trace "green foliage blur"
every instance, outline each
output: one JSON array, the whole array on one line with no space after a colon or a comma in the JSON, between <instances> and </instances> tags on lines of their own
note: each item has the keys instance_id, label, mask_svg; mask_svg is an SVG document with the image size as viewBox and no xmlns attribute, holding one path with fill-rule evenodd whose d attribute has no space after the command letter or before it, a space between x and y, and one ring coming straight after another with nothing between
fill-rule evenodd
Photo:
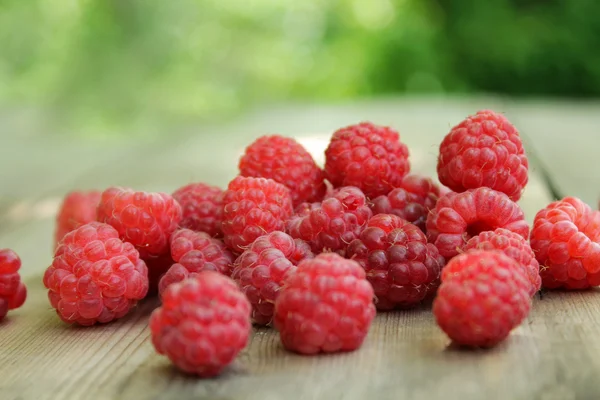
<instances>
[{"instance_id":1,"label":"green foliage blur","mask_svg":"<svg viewBox=\"0 0 600 400\"><path fill-rule=\"evenodd\" d=\"M587 97L600 95L600 0L238 0L0 0L0 101L5 105L23 105L46 108L75 126L115 126L160 118L182 121L219 117L258 104L295 101L331 101L385 95L491 92L519 96L554 96Z\"/></svg>"}]
</instances>

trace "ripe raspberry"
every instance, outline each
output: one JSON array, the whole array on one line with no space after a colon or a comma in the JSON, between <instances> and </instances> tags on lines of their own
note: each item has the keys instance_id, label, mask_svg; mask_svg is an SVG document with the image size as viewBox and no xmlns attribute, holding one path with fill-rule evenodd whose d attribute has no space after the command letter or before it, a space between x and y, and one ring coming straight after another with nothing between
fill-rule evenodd
<instances>
[{"instance_id":1,"label":"ripe raspberry","mask_svg":"<svg viewBox=\"0 0 600 400\"><path fill-rule=\"evenodd\" d=\"M0 249L0 321L5 317L9 310L15 309L21 307L24 303L27 296L27 292L25 284L21 280L20 276L18 272L21 266L21 261L18 255L13 251L9 249Z\"/></svg>"},{"instance_id":2,"label":"ripe raspberry","mask_svg":"<svg viewBox=\"0 0 600 400\"><path fill-rule=\"evenodd\" d=\"M440 182L454 191L458 192L481 187L488 187L506 194L515 202L520 198L523 190L528 181L528 162L519 133L511 123L502 115L489 110L478 111L474 116L470 116L454 127L441 143L437 169Z\"/></svg>"},{"instance_id":3,"label":"ripe raspberry","mask_svg":"<svg viewBox=\"0 0 600 400\"><path fill-rule=\"evenodd\" d=\"M113 187L103 191L98 209L98 221L109 224L117 230L122 240L133 244L139 252L141 258L160 256L168 253L168 240L171 233L175 231L182 217L181 206L170 195L163 193L134 192L133 190Z\"/></svg>"},{"instance_id":4,"label":"ripe raspberry","mask_svg":"<svg viewBox=\"0 0 600 400\"><path fill-rule=\"evenodd\" d=\"M324 253L312 259L304 260L299 264L295 273L289 275L276 301L275 312L275 325L279 332L284 347L295 352L306 354L325 352L351 351L359 348L366 336L376 312L373 302L373 289L366 279L364 270L355 261L345 259L335 253Z\"/></svg>"},{"instance_id":5,"label":"ripe raspberry","mask_svg":"<svg viewBox=\"0 0 600 400\"><path fill-rule=\"evenodd\" d=\"M312 157L305 148L293 139L276 135L261 137L247 147L239 163L240 176L269 178L284 185L289 188L294 206L304 202L314 202L322 200L326 189L323 172L316 164Z\"/></svg>"},{"instance_id":6,"label":"ripe raspberry","mask_svg":"<svg viewBox=\"0 0 600 400\"><path fill-rule=\"evenodd\" d=\"M182 219L179 227L205 232L214 237L222 237L221 225L223 206L223 190L215 186L207 185L203 183L193 183L182 187L175 191L172 196L181 205L182 211Z\"/></svg>"},{"instance_id":7,"label":"ripe raspberry","mask_svg":"<svg viewBox=\"0 0 600 400\"><path fill-rule=\"evenodd\" d=\"M45 287L49 289L48 297L52 306L63 321L69 323L77 323L84 326L108 322L122 317L145 296L148 290L148 273L145 263L139 258L139 254L132 244L120 241L118 232L109 225L97 222L91 222L80 227L66 235L57 249L52 265L46 270L43 280Z\"/></svg>"},{"instance_id":8,"label":"ripe raspberry","mask_svg":"<svg viewBox=\"0 0 600 400\"><path fill-rule=\"evenodd\" d=\"M234 257L221 240L212 237L206 233L202 232L197 232L187 229L182 229L175 232L171 237L171 256L175 263L168 270L161 279L159 285L159 292L161 296L169 285L181 281L202 271L207 270L216 271L230 277Z\"/></svg>"},{"instance_id":9,"label":"ripe raspberry","mask_svg":"<svg viewBox=\"0 0 600 400\"><path fill-rule=\"evenodd\" d=\"M276 231L258 238L245 252L241 254L235 262L232 276L253 306L252 318L255 323L261 325L266 325L270 323L273 317L275 301L285 277L296 270L295 266L302 260L314 257L309 245L300 239L294 239L284 232Z\"/></svg>"},{"instance_id":10,"label":"ripe raspberry","mask_svg":"<svg viewBox=\"0 0 600 400\"><path fill-rule=\"evenodd\" d=\"M368 205L364 194L357 187L344 187L334 191L331 198L325 199L322 203L302 204L296 210L297 214L291 217L287 223L289 235L307 241L315 253L328 252L336 252L343 256L349 243L360 235L372 213Z\"/></svg>"},{"instance_id":11,"label":"ripe raspberry","mask_svg":"<svg viewBox=\"0 0 600 400\"><path fill-rule=\"evenodd\" d=\"M393 214L398 216L417 226L424 232L426 232L426 221L428 213L434 208L440 196L440 188L429 178L423 177L416 175L410 175L404 178L400 186L386 195L379 196L372 200L371 208L374 214Z\"/></svg>"},{"instance_id":12,"label":"ripe raspberry","mask_svg":"<svg viewBox=\"0 0 600 400\"><path fill-rule=\"evenodd\" d=\"M373 198L380 195L385 195L393 189L400 186L403 178L408 173L410 168L408 158L409 152L407 146L401 142L398 132L389 127L380 126L367 122L339 129L333 135L329 145L325 152L325 170L326 176L335 187L344 186L355 186L361 189L367 197Z\"/></svg>"},{"instance_id":13,"label":"ripe raspberry","mask_svg":"<svg viewBox=\"0 0 600 400\"><path fill-rule=\"evenodd\" d=\"M531 285L524 268L514 260L499 251L473 250L453 258L442 271L442 281L433 305L433 312L440 327L455 343L462 345L480 347L490 347L505 339L513 328L517 327L528 314L531 306L531 300L529 293Z\"/></svg>"},{"instance_id":14,"label":"ripe raspberry","mask_svg":"<svg viewBox=\"0 0 600 400\"><path fill-rule=\"evenodd\" d=\"M91 191L87 192L69 192L64 198L58 212L56 220L55 241L54 245L56 249L61 239L69 232L77 228L82 225L96 220L96 212L98 204L100 200L100 192L96 191Z\"/></svg>"},{"instance_id":15,"label":"ripe raspberry","mask_svg":"<svg viewBox=\"0 0 600 400\"><path fill-rule=\"evenodd\" d=\"M585 203L575 197L567 197L560 201L554 202L537 213L535 217L530 242L533 250L540 265L540 273L543 287L552 289L562 287L569 289L581 289L600 285L600 212L593 210Z\"/></svg>"},{"instance_id":16,"label":"ripe raspberry","mask_svg":"<svg viewBox=\"0 0 600 400\"><path fill-rule=\"evenodd\" d=\"M529 294L532 296L540 289L541 283L541 279L539 271L539 264L532 249L528 241L518 234L502 228L499 228L493 231L488 231L482 232L477 236L475 236L468 241L464 248L465 252L473 249L486 250L498 250L516 261L525 268L531 285Z\"/></svg>"},{"instance_id":17,"label":"ripe raspberry","mask_svg":"<svg viewBox=\"0 0 600 400\"><path fill-rule=\"evenodd\" d=\"M441 255L448 260L462 251L468 240L482 232L503 228L527 238L529 233L529 227L524 218L524 214L520 207L505 194L488 188L479 188L460 193L450 192L439 199L434 209L428 216L426 225L428 240L436 245Z\"/></svg>"},{"instance_id":18,"label":"ripe raspberry","mask_svg":"<svg viewBox=\"0 0 600 400\"><path fill-rule=\"evenodd\" d=\"M290 193L287 187L270 179L237 176L229 185L224 197L224 208L222 229L225 236L225 244L234 252L241 253L257 238L267 233L284 230L286 220L291 216L293 211Z\"/></svg>"},{"instance_id":19,"label":"ripe raspberry","mask_svg":"<svg viewBox=\"0 0 600 400\"><path fill-rule=\"evenodd\" d=\"M439 200L439 197L445 196L447 194L451 193L455 193L448 188L444 186L441 186L440 188L438 200Z\"/></svg>"},{"instance_id":20,"label":"ripe raspberry","mask_svg":"<svg viewBox=\"0 0 600 400\"><path fill-rule=\"evenodd\" d=\"M371 218L359 238L355 240L349 245L346 256L356 261L365 269L367 278L373 287L377 299L376 307L381 310L388 310L397 307L410 307L416 305L437 289L441 270L445 264L444 259L433 244L428 244L425 235L419 228L395 215L387 214L380 214Z\"/></svg>"},{"instance_id":21,"label":"ripe raspberry","mask_svg":"<svg viewBox=\"0 0 600 400\"><path fill-rule=\"evenodd\" d=\"M213 271L204 271L191 278L170 286L163 294L163 304L151 314L150 323L152 342L157 352L165 355L181 370L204 377L212 377L217 375L234 360L237 355L247 344L251 330L250 312L251 308L250 304L231 279Z\"/></svg>"}]
</instances>

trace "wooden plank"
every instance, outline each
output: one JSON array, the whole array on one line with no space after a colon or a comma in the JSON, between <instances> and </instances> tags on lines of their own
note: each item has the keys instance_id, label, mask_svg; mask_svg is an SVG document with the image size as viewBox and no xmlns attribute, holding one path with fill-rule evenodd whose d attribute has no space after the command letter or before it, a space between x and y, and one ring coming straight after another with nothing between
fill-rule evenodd
<instances>
[{"instance_id":1,"label":"wooden plank","mask_svg":"<svg viewBox=\"0 0 600 400\"><path fill-rule=\"evenodd\" d=\"M292 354L282 349L275 331L267 328L255 329L251 343L225 375L213 380L201 380L180 374L162 357L155 354L148 339L147 318L155 303L147 302L125 319L102 327L86 328L69 327L62 324L48 307L41 285L29 284L34 288L26 309L16 311L1 325L0 350L0 389L3 400L32 399L40 400L95 399L268 399L363 399L370 395L382 399L531 399L590 399L600 396L597 374L600 369L600 345L596 339L600 324L600 292L563 293L553 292L536 301L531 315L505 343L490 351L467 351L454 348L436 326L429 310L398 311L379 314L363 347L354 353L309 357Z\"/></svg>"},{"instance_id":2,"label":"wooden plank","mask_svg":"<svg viewBox=\"0 0 600 400\"><path fill-rule=\"evenodd\" d=\"M507 104L506 111L510 118L526 138L531 149L535 150L543 167L548 173L548 178L554 182L561 196L578 196L597 210L600 197L600 168L598 168L598 149L600 149L600 101L581 102L553 101L532 101Z\"/></svg>"},{"instance_id":3,"label":"wooden plank","mask_svg":"<svg viewBox=\"0 0 600 400\"><path fill-rule=\"evenodd\" d=\"M536 302L533 313L508 342L489 352L463 352L448 346L449 342L436 326L427 307L411 311L396 311L378 315L367 341L358 352L329 356L303 357L283 351L275 331L268 329L255 329L251 344L222 378L203 381L181 375L171 367L166 359L155 354L148 340L147 317L157 302L147 300L133 313L124 319L108 325L90 328L68 327L61 323L49 306L39 275L50 261L49 247L53 226L51 217L40 211L35 218L12 223L11 229L0 232L0 244L21 249L30 290L29 300L23 308L15 311L0 326L0 396L3 400L50 399L253 399L362 399L369 395L384 399L411 398L477 399L540 398L548 399L589 398L598 392L595 375L598 371L598 341L588 339L597 336L599 299L596 291L570 294L553 293ZM370 120L398 128L411 149L413 171L434 176L438 143L451 126L478 109L501 107L502 103L492 99L449 102L412 99L351 104L332 107L284 107L257 112L225 126L184 133L173 141L148 143L142 152L133 150L117 162L108 162L49 188L53 195L69 187L102 187L113 183L149 190L171 190L190 181L204 181L223 186L235 175L238 156L252 139L266 133L278 133L295 136L320 159L328 138L335 128L362 120ZM521 203L529 219L551 199L547 189L534 167L529 186ZM35 196L35 189L23 190L24 196ZM40 196L35 204L46 199Z\"/></svg>"}]
</instances>

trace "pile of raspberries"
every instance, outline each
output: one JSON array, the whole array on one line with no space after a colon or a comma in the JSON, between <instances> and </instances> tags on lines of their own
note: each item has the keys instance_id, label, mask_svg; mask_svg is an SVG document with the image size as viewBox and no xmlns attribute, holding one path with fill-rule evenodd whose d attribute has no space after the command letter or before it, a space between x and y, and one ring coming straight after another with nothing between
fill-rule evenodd
<instances>
[{"instance_id":1,"label":"pile of raspberries","mask_svg":"<svg viewBox=\"0 0 600 400\"><path fill-rule=\"evenodd\" d=\"M433 313L440 328L459 346L491 347L504 339L528 316L534 294L543 286L549 288L581 289L600 285L600 213L573 196L552 203L538 213L531 230L518 203L528 181L528 161L518 130L501 114L484 109L453 127L440 144L437 168L440 185L429 178L410 174L409 151L396 130L366 122L334 131L326 151L323 169L295 139L275 135L261 137L247 147L239 162L239 173L225 189L194 182L170 194L141 192L126 188L111 187L102 192L72 192L65 198L57 219L54 260L42 278L51 304L63 321L83 325L105 323L125 316L141 299L156 292L163 304L153 312L149 323L154 348L184 371L204 377L217 376L248 343L253 324L275 327L286 349L303 354L351 351L361 347L377 311L413 308L433 301ZM0 253L0 317L24 302L25 290L18 278L16 255Z\"/></svg>"}]
</instances>

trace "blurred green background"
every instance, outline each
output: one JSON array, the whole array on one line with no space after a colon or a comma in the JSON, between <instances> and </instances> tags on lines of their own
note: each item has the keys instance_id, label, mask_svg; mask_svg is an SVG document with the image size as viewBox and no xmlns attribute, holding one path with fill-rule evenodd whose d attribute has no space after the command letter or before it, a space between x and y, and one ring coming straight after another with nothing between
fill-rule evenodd
<instances>
[{"instance_id":1,"label":"blurred green background","mask_svg":"<svg viewBox=\"0 0 600 400\"><path fill-rule=\"evenodd\" d=\"M327 102L378 96L427 95L462 95L481 92L515 96L592 97L600 95L600 2L596 0L311 0L298 1L284 0L0 0L0 101L5 108L24 107L47 112L59 125L79 133L120 132L135 128L143 129L166 121L170 124L223 118L251 107L278 102Z\"/></svg>"}]
</instances>

